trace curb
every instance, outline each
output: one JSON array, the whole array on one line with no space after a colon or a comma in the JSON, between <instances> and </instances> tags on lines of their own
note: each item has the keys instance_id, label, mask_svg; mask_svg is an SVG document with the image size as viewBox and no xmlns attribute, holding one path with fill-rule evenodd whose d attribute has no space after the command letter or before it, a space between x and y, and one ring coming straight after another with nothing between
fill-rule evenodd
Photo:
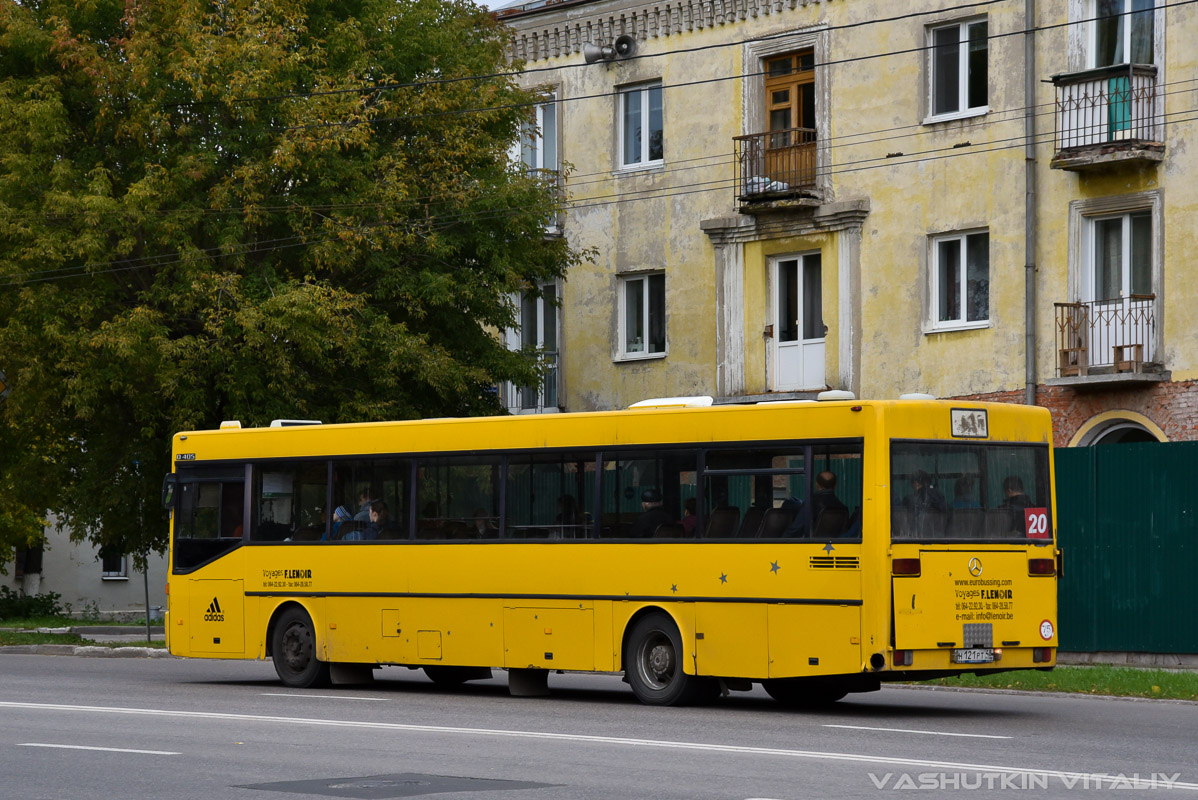
<instances>
[{"instance_id":1,"label":"curb","mask_svg":"<svg viewBox=\"0 0 1198 800\"><path fill-rule=\"evenodd\" d=\"M0 654L23 654L112 658L175 658L166 649L142 647L120 647L112 648L92 645L88 646L49 644L35 644L33 645L18 645L0 646Z\"/></svg>"}]
</instances>

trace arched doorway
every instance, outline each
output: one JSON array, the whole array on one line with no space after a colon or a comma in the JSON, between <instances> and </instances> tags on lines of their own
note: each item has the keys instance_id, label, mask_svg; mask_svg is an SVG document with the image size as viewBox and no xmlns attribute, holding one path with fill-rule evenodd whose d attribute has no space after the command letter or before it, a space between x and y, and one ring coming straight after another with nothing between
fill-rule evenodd
<instances>
[{"instance_id":1,"label":"arched doorway","mask_svg":"<svg viewBox=\"0 0 1198 800\"><path fill-rule=\"evenodd\" d=\"M1127 411L1112 411L1096 415L1082 425L1069 443L1070 447L1084 447L1100 445L1145 442L1162 442L1167 441L1164 431L1147 417L1139 413Z\"/></svg>"}]
</instances>

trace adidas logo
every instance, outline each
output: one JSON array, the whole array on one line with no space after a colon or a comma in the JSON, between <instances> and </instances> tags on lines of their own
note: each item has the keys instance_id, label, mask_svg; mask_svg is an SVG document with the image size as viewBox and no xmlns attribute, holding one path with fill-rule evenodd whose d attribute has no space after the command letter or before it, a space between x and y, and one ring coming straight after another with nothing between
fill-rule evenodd
<instances>
[{"instance_id":1,"label":"adidas logo","mask_svg":"<svg viewBox=\"0 0 1198 800\"><path fill-rule=\"evenodd\" d=\"M218 598L214 597L204 616L204 621L211 622L224 622L224 616L219 603Z\"/></svg>"}]
</instances>

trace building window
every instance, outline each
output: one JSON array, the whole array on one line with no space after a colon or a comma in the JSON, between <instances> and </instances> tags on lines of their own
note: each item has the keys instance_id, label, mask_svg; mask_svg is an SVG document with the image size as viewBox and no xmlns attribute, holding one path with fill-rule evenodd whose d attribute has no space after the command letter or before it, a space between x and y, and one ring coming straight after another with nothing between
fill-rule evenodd
<instances>
[{"instance_id":1,"label":"building window","mask_svg":"<svg viewBox=\"0 0 1198 800\"><path fill-rule=\"evenodd\" d=\"M988 103L988 24L986 20L936 27L929 29L931 92L931 114L932 118L961 116L985 113Z\"/></svg>"},{"instance_id":2,"label":"building window","mask_svg":"<svg viewBox=\"0 0 1198 800\"><path fill-rule=\"evenodd\" d=\"M664 137L662 103L662 88L660 82L623 89L618 93L620 166L624 168L650 166L662 163Z\"/></svg>"},{"instance_id":3,"label":"building window","mask_svg":"<svg viewBox=\"0 0 1198 800\"><path fill-rule=\"evenodd\" d=\"M664 287L665 277L663 273L622 278L620 284L621 305L620 328L621 356L627 358L665 355L665 294Z\"/></svg>"},{"instance_id":4,"label":"building window","mask_svg":"<svg viewBox=\"0 0 1198 800\"><path fill-rule=\"evenodd\" d=\"M1089 36L1089 67L1094 68L1128 63L1154 64L1154 0L1089 0L1089 14L1091 21Z\"/></svg>"},{"instance_id":5,"label":"building window","mask_svg":"<svg viewBox=\"0 0 1198 800\"><path fill-rule=\"evenodd\" d=\"M127 555L116 548L109 549L103 547L99 553L102 567L102 580L128 580Z\"/></svg>"},{"instance_id":6,"label":"building window","mask_svg":"<svg viewBox=\"0 0 1198 800\"><path fill-rule=\"evenodd\" d=\"M521 125L520 146L520 161L530 170L555 172L559 170L557 147L558 138L557 129L556 94L551 92L543 102L535 106L535 122L527 122Z\"/></svg>"},{"instance_id":7,"label":"building window","mask_svg":"<svg viewBox=\"0 0 1198 800\"><path fill-rule=\"evenodd\" d=\"M989 277L988 232L977 232L934 237L932 241L932 295L934 304L933 329L953 329L984 326L989 320Z\"/></svg>"},{"instance_id":8,"label":"building window","mask_svg":"<svg viewBox=\"0 0 1198 800\"><path fill-rule=\"evenodd\" d=\"M558 392L559 356L557 287L551 283L542 287L539 293L525 292L518 297L520 309L520 327L507 333L507 344L510 349L534 351L538 354L544 380L540 386L517 386L509 383L504 386L505 403L511 413L557 411L559 406Z\"/></svg>"}]
</instances>

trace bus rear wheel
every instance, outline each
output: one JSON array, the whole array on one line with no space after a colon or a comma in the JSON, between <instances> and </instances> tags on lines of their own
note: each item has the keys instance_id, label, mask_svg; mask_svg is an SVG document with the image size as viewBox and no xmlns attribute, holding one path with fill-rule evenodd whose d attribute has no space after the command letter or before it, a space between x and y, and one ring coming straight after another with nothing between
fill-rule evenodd
<instances>
[{"instance_id":1,"label":"bus rear wheel","mask_svg":"<svg viewBox=\"0 0 1198 800\"><path fill-rule=\"evenodd\" d=\"M678 628L670 617L664 613L654 612L639 619L629 632L624 659L627 679L637 699L644 704L668 706L692 704L710 698L719 685L714 680L684 673L682 659L684 653Z\"/></svg>"},{"instance_id":2,"label":"bus rear wheel","mask_svg":"<svg viewBox=\"0 0 1198 800\"><path fill-rule=\"evenodd\" d=\"M813 709L827 707L842 699L849 692L837 685L819 681L799 679L770 679L762 682L763 688L772 698L787 707Z\"/></svg>"},{"instance_id":3,"label":"bus rear wheel","mask_svg":"<svg viewBox=\"0 0 1198 800\"><path fill-rule=\"evenodd\" d=\"M271 650L274 666L281 681L289 687L305 688L328 685L329 681L329 664L316 657L316 639L313 625L309 615L301 608L293 607L284 611L274 627Z\"/></svg>"}]
</instances>

